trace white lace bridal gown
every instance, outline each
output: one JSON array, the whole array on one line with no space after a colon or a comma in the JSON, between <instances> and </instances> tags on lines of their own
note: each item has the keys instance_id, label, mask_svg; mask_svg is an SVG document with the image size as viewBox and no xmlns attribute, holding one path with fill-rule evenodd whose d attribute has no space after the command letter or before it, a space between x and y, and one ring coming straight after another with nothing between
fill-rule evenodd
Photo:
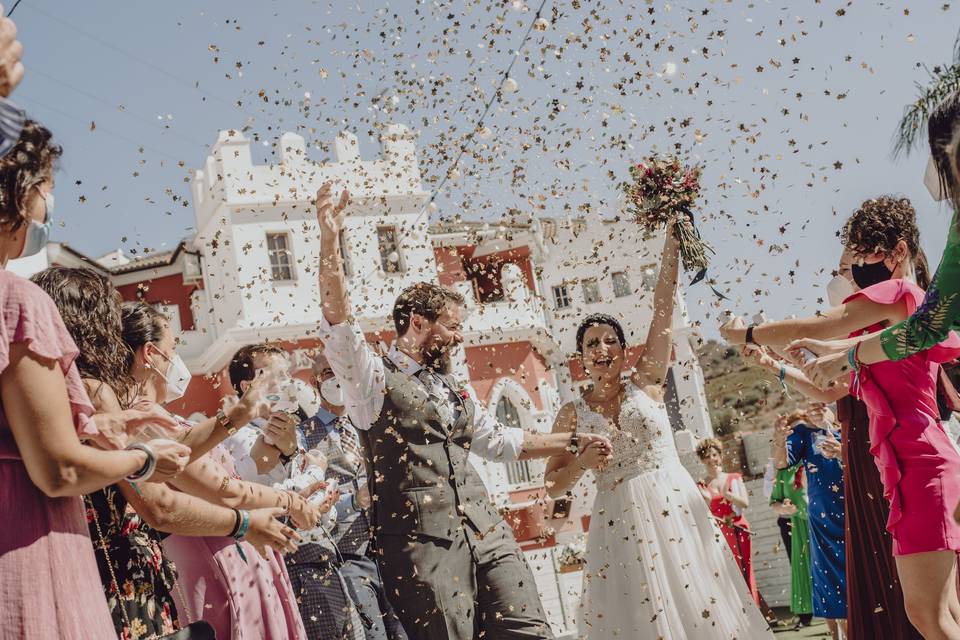
<instances>
[{"instance_id":1,"label":"white lace bridal gown","mask_svg":"<svg viewBox=\"0 0 960 640\"><path fill-rule=\"evenodd\" d=\"M603 471L596 473L597 493L590 520L579 627L580 638L592 640L748 640L773 638L772 633L749 593L744 580L692 477L680 463L666 409L629 381L621 407L619 430L579 398L575 401L578 431L606 434L613 444L614 457Z\"/></svg>"}]
</instances>

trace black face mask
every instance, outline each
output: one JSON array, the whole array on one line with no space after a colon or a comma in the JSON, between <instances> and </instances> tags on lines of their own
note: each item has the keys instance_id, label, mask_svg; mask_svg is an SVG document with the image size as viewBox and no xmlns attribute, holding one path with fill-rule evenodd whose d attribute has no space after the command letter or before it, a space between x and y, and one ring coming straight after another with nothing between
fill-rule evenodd
<instances>
[{"instance_id":1,"label":"black face mask","mask_svg":"<svg viewBox=\"0 0 960 640\"><path fill-rule=\"evenodd\" d=\"M892 277L893 271L886 267L884 259L872 264L853 264L851 267L853 280L859 288L864 289L875 284L889 280Z\"/></svg>"}]
</instances>

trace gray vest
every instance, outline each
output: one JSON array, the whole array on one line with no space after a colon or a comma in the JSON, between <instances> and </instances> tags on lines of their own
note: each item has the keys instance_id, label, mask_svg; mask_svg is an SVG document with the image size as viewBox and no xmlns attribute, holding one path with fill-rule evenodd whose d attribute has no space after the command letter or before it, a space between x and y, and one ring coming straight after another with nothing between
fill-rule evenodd
<instances>
[{"instance_id":1,"label":"gray vest","mask_svg":"<svg viewBox=\"0 0 960 640\"><path fill-rule=\"evenodd\" d=\"M421 381L404 373L388 358L384 357L385 391L384 403L379 416L368 431L359 430L366 455L369 481L373 497L373 535L423 535L453 540L459 527L468 526L481 535L493 529L502 519L493 506L480 477L468 460L473 434L475 406L469 398L462 399L454 425L446 428ZM454 388L451 378L443 379L450 389Z\"/></svg>"}]
</instances>

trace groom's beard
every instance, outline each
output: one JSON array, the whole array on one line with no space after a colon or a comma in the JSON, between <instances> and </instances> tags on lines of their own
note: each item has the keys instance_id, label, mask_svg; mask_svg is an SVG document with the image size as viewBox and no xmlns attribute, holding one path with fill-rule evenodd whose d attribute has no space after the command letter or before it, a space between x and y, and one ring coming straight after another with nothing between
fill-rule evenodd
<instances>
[{"instance_id":1,"label":"groom's beard","mask_svg":"<svg viewBox=\"0 0 960 640\"><path fill-rule=\"evenodd\" d=\"M422 353L425 367L441 375L446 375L450 373L452 369L450 354L447 348L440 346L432 346L424 349Z\"/></svg>"}]
</instances>

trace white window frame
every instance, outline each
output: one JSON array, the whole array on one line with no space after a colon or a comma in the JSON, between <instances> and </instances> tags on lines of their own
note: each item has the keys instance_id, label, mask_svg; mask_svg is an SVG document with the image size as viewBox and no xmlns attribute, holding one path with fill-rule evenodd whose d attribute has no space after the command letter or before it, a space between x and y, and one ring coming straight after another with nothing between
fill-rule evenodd
<instances>
[{"instance_id":1,"label":"white window frame","mask_svg":"<svg viewBox=\"0 0 960 640\"><path fill-rule=\"evenodd\" d=\"M657 281L659 278L659 270L656 264L650 264L642 267L641 270L641 284L644 290L648 292L652 292L655 290ZM647 271L652 271L652 275L648 278Z\"/></svg>"},{"instance_id":2,"label":"white window frame","mask_svg":"<svg viewBox=\"0 0 960 640\"><path fill-rule=\"evenodd\" d=\"M380 261L380 267L383 272L388 275L393 275L403 273L406 269L403 253L401 250L400 235L400 231L397 225L389 224L384 224L376 226L376 236ZM398 258L395 269L388 269L388 259L389 253L384 251L382 231L392 230L394 247L393 249L397 254Z\"/></svg>"},{"instance_id":3,"label":"white window frame","mask_svg":"<svg viewBox=\"0 0 960 640\"><path fill-rule=\"evenodd\" d=\"M626 271L617 271L612 273L611 278L615 298L616 297L625 297L633 294L633 290L630 281L629 277ZM620 281L618 285L618 276L622 279Z\"/></svg>"},{"instance_id":4,"label":"white window frame","mask_svg":"<svg viewBox=\"0 0 960 640\"><path fill-rule=\"evenodd\" d=\"M505 468L507 483L507 488L509 492L529 489L543 486L543 466L535 464L533 460L519 460L506 463ZM520 419L519 410L513 400L507 394L502 394L498 400L495 409L495 413L498 424L508 427L523 428ZM501 412L502 403L507 403L513 412L513 419Z\"/></svg>"},{"instance_id":5,"label":"white window frame","mask_svg":"<svg viewBox=\"0 0 960 640\"><path fill-rule=\"evenodd\" d=\"M276 282L292 282L296 280L296 268L292 248L292 238L289 232L283 231L278 232L266 232L266 243L270 273L270 280ZM283 238L284 248L273 248L270 241L274 238ZM289 277L282 277L284 268L289 271Z\"/></svg>"},{"instance_id":6,"label":"white window frame","mask_svg":"<svg viewBox=\"0 0 960 640\"><path fill-rule=\"evenodd\" d=\"M583 295L584 304L594 304L602 302L602 296L600 290L598 278L586 278L581 281L581 287ZM591 300L588 294L588 289L595 289L596 299Z\"/></svg>"},{"instance_id":7,"label":"white window frame","mask_svg":"<svg viewBox=\"0 0 960 640\"><path fill-rule=\"evenodd\" d=\"M552 291L554 307L557 310L562 310L570 308L572 302L570 294L569 285L565 284L552 286Z\"/></svg>"}]
</instances>

